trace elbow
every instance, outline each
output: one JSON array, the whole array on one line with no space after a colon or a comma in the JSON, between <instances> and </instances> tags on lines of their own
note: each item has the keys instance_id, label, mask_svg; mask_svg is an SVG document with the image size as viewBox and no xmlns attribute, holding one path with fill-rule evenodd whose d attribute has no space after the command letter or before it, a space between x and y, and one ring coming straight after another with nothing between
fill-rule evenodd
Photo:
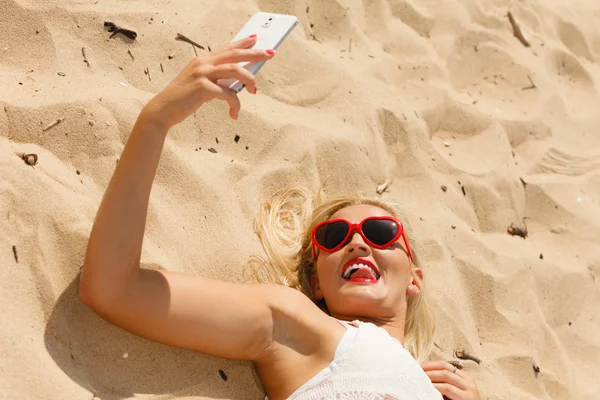
<instances>
[{"instance_id":1,"label":"elbow","mask_svg":"<svg viewBox=\"0 0 600 400\"><path fill-rule=\"evenodd\" d=\"M86 282L82 273L80 276L80 280L78 290L78 294L81 301L93 309L95 308L95 304L97 304L97 298L98 296L94 294L94 292L90 286L88 281Z\"/></svg>"},{"instance_id":2,"label":"elbow","mask_svg":"<svg viewBox=\"0 0 600 400\"><path fill-rule=\"evenodd\" d=\"M114 311L114 308L108 297L101 291L96 288L90 287L85 285L80 282L79 289L79 297L81 301L97 314L102 317L106 315L111 315L112 311Z\"/></svg>"},{"instance_id":3,"label":"elbow","mask_svg":"<svg viewBox=\"0 0 600 400\"><path fill-rule=\"evenodd\" d=\"M79 297L81 301L95 310L103 300L102 291L97 284L92 277L90 272L91 268L85 263L81 271L79 279L78 292Z\"/></svg>"},{"instance_id":4,"label":"elbow","mask_svg":"<svg viewBox=\"0 0 600 400\"><path fill-rule=\"evenodd\" d=\"M97 312L111 310L115 304L119 304L131 285L124 283L132 281L117 277L117 278L100 274L102 270L99 266L85 263L79 276L78 294L81 301Z\"/></svg>"},{"instance_id":5,"label":"elbow","mask_svg":"<svg viewBox=\"0 0 600 400\"><path fill-rule=\"evenodd\" d=\"M89 289L85 289L83 285L80 283L78 293L81 301L89 306L92 306L93 302L94 302L92 294L90 290Z\"/></svg>"}]
</instances>

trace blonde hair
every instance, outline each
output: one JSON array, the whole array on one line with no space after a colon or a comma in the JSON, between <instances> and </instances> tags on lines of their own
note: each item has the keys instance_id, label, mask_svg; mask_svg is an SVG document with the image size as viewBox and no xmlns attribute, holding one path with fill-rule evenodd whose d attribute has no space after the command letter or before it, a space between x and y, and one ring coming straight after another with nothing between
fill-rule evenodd
<instances>
[{"instance_id":1,"label":"blonde hair","mask_svg":"<svg viewBox=\"0 0 600 400\"><path fill-rule=\"evenodd\" d=\"M315 301L311 279L316 272L312 254L311 233L314 226L318 223L328 219L339 210L352 205L371 205L381 208L405 223L404 215L399 205L388 200L360 195L342 195L326 201L321 190L316 195L305 187L296 186L276 192L269 202L263 202L253 226L267 256L267 261L253 255L248 262L246 272L250 271L250 277L257 281L283 284L301 291L314 301L323 311L329 314L324 300ZM426 292L422 286L421 294L408 297L405 324L405 335L404 346L419 363L425 361L431 351L435 326L433 314L427 300ZM409 240L415 261L418 264L413 242ZM419 278L411 267L413 277Z\"/></svg>"}]
</instances>

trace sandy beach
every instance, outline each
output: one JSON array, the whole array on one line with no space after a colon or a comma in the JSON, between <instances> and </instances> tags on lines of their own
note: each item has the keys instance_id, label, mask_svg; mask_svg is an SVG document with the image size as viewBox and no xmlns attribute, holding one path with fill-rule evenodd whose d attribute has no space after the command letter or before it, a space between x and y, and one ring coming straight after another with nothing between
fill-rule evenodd
<instances>
[{"instance_id":1,"label":"sandy beach","mask_svg":"<svg viewBox=\"0 0 600 400\"><path fill-rule=\"evenodd\" d=\"M591 400L600 398L600 29L600 4L597 0L509 1L505 0L233 1L3 0L0 6L0 322L0 399L263 399L264 392L251 363L221 359L158 344L133 335L104 321L78 298L78 278L96 211L141 108L171 81L195 55L194 46L176 39L179 32L199 43L198 55L229 42L253 13L263 11L297 15L299 24L257 76L259 95L240 94L242 109L238 121L228 119L226 103L211 102L169 132L151 196L142 259L143 267L178 271L236 282L244 281L243 267L250 254L264 254L251 226L261 201L279 189L297 183L330 195L350 191L378 195L402 203L408 211L409 235L414 236L437 319L433 359L452 360L455 349L464 349L482 362L465 361L465 371L476 378L483 399L548 399ZM138 33L135 41L121 34L110 37L105 20Z\"/></svg>"}]
</instances>

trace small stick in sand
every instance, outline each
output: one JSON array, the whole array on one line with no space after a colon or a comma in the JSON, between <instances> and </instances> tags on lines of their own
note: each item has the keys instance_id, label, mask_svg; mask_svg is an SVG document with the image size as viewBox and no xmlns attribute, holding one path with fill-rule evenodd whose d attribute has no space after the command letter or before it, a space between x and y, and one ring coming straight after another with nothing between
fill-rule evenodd
<instances>
[{"instance_id":1,"label":"small stick in sand","mask_svg":"<svg viewBox=\"0 0 600 400\"><path fill-rule=\"evenodd\" d=\"M513 236L519 236L525 239L528 235L528 231L526 227L522 228L515 226L512 222L511 224L507 229L507 233L508 233Z\"/></svg>"},{"instance_id":2,"label":"small stick in sand","mask_svg":"<svg viewBox=\"0 0 600 400\"><path fill-rule=\"evenodd\" d=\"M527 185L527 182L524 181L523 178L519 178L524 187Z\"/></svg>"},{"instance_id":3,"label":"small stick in sand","mask_svg":"<svg viewBox=\"0 0 600 400\"><path fill-rule=\"evenodd\" d=\"M226 374L223 370L219 369L218 371L220 376L223 381L228 381L228 378Z\"/></svg>"},{"instance_id":4,"label":"small stick in sand","mask_svg":"<svg viewBox=\"0 0 600 400\"><path fill-rule=\"evenodd\" d=\"M164 73L164 71L162 63L160 63L161 72Z\"/></svg>"},{"instance_id":5,"label":"small stick in sand","mask_svg":"<svg viewBox=\"0 0 600 400\"><path fill-rule=\"evenodd\" d=\"M534 372L536 379L540 371L540 367L534 364L533 367Z\"/></svg>"},{"instance_id":6,"label":"small stick in sand","mask_svg":"<svg viewBox=\"0 0 600 400\"><path fill-rule=\"evenodd\" d=\"M177 33L176 41L177 40L185 41L193 46L200 48L201 50L205 50L205 48L201 45L185 36L179 33Z\"/></svg>"},{"instance_id":7,"label":"small stick in sand","mask_svg":"<svg viewBox=\"0 0 600 400\"><path fill-rule=\"evenodd\" d=\"M376 191L378 194L382 194L388 187L390 183L391 183L389 179L386 179L384 183L383 183L377 187Z\"/></svg>"},{"instance_id":8,"label":"small stick in sand","mask_svg":"<svg viewBox=\"0 0 600 400\"><path fill-rule=\"evenodd\" d=\"M130 49L128 49L128 54L131 56L132 60L136 60L135 59Z\"/></svg>"},{"instance_id":9,"label":"small stick in sand","mask_svg":"<svg viewBox=\"0 0 600 400\"><path fill-rule=\"evenodd\" d=\"M527 39L526 39L524 34L518 23L516 21L511 12L508 12L507 15L512 26L514 36L518 38L519 40L524 46L529 47L531 46Z\"/></svg>"},{"instance_id":10,"label":"small stick in sand","mask_svg":"<svg viewBox=\"0 0 600 400\"><path fill-rule=\"evenodd\" d=\"M90 67L90 65L89 61L88 61L86 56L85 47L82 47L82 53L84 60L84 62L88 65L86 66Z\"/></svg>"},{"instance_id":11,"label":"small stick in sand","mask_svg":"<svg viewBox=\"0 0 600 400\"><path fill-rule=\"evenodd\" d=\"M45 132L50 129L59 124L65 120L65 118L59 118L47 126L43 129L43 132Z\"/></svg>"},{"instance_id":12,"label":"small stick in sand","mask_svg":"<svg viewBox=\"0 0 600 400\"><path fill-rule=\"evenodd\" d=\"M147 66L144 70L144 72L147 76L148 74L149 81L151 81L151 78L150 73L148 68Z\"/></svg>"},{"instance_id":13,"label":"small stick in sand","mask_svg":"<svg viewBox=\"0 0 600 400\"><path fill-rule=\"evenodd\" d=\"M104 24L105 27L108 27L108 32L112 32L112 35L108 38L113 38L116 34L120 33L129 38L133 40L135 40L137 36L136 32L128 29L122 28L113 23L114 22L105 21Z\"/></svg>"},{"instance_id":14,"label":"small stick in sand","mask_svg":"<svg viewBox=\"0 0 600 400\"><path fill-rule=\"evenodd\" d=\"M13 245L12 248L13 253L14 257L15 260L18 265L18 259L17 250L15 245Z\"/></svg>"},{"instance_id":15,"label":"small stick in sand","mask_svg":"<svg viewBox=\"0 0 600 400\"><path fill-rule=\"evenodd\" d=\"M463 196L466 196L466 191L464 185L459 181L457 181L461 188L461 190L463 194Z\"/></svg>"},{"instance_id":16,"label":"small stick in sand","mask_svg":"<svg viewBox=\"0 0 600 400\"><path fill-rule=\"evenodd\" d=\"M522 90L528 90L537 88L537 87L533 81L530 75L527 75L528 80L530 81L531 85L526 87L523 87Z\"/></svg>"},{"instance_id":17,"label":"small stick in sand","mask_svg":"<svg viewBox=\"0 0 600 400\"><path fill-rule=\"evenodd\" d=\"M14 153L17 155L28 165L30 166L34 166L38 163L38 158L37 154L31 153L32 154L22 153Z\"/></svg>"},{"instance_id":18,"label":"small stick in sand","mask_svg":"<svg viewBox=\"0 0 600 400\"><path fill-rule=\"evenodd\" d=\"M454 357L457 358L464 360L470 360L475 362L479 364L481 363L481 359L468 353L463 349L455 349L454 352Z\"/></svg>"}]
</instances>

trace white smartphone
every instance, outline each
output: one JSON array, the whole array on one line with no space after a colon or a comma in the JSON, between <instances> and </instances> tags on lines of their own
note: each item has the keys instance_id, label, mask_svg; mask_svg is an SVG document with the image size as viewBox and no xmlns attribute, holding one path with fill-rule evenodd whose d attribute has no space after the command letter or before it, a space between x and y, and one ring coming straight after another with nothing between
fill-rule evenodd
<instances>
[{"instance_id":1,"label":"white smartphone","mask_svg":"<svg viewBox=\"0 0 600 400\"><path fill-rule=\"evenodd\" d=\"M277 49L284 40L298 23L297 17L290 15L277 14L261 12L256 12L232 40L233 42L249 36L253 34L257 34L257 40L252 49L266 50L271 49ZM222 79L218 81L219 85L233 89L236 93L241 91L245 86L238 79ZM255 75L260 69L264 65L265 61L258 62L243 62L238 63Z\"/></svg>"}]
</instances>

